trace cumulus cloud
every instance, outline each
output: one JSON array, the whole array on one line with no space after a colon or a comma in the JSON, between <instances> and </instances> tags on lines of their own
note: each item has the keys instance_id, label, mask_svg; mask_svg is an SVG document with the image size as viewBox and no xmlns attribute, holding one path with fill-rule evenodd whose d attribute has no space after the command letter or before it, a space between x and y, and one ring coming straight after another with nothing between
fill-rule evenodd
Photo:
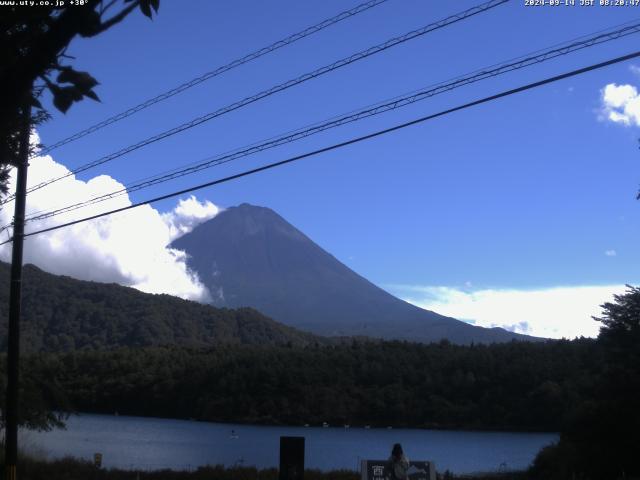
<instances>
[{"instance_id":1,"label":"cumulus cloud","mask_svg":"<svg viewBox=\"0 0 640 480\"><path fill-rule=\"evenodd\" d=\"M602 90L602 109L603 117L615 123L619 123L628 126L640 126L640 97L636 88L631 85L619 85L612 83L605 86Z\"/></svg>"},{"instance_id":2,"label":"cumulus cloud","mask_svg":"<svg viewBox=\"0 0 640 480\"><path fill-rule=\"evenodd\" d=\"M607 250L604 252L605 256L612 257L618 256L617 255L617 251L613 249L609 249L611 250Z\"/></svg>"},{"instance_id":3,"label":"cumulus cloud","mask_svg":"<svg viewBox=\"0 0 640 480\"><path fill-rule=\"evenodd\" d=\"M180 199L177 206L171 211L162 214L162 218L168 226L170 230L170 236L172 240L192 231L195 226L215 216L220 212L221 209L208 200L201 202L193 195L186 199Z\"/></svg>"},{"instance_id":4,"label":"cumulus cloud","mask_svg":"<svg viewBox=\"0 0 640 480\"><path fill-rule=\"evenodd\" d=\"M532 290L498 289L483 289L470 292L459 288L422 286L397 286L388 287L411 304L484 327L501 327L515 332L550 338L596 337L599 330L599 323L593 320L591 316L599 316L601 312L600 304L613 300L613 295L624 293L625 285L562 287Z\"/></svg>"},{"instance_id":5,"label":"cumulus cloud","mask_svg":"<svg viewBox=\"0 0 640 480\"><path fill-rule=\"evenodd\" d=\"M25 240L24 263L32 263L51 273L68 275L80 279L104 282L114 282L151 293L164 293L199 301L206 301L210 298L207 290L200 282L196 275L188 270L184 252L167 247L179 232L185 233L199 222L209 218L219 211L211 202L200 202L194 197L181 201L172 212L162 214L148 205L46 233L29 237ZM85 182L71 176L28 194L27 215L86 200L105 193L122 189L123 185L107 175L100 175ZM61 224L74 219L129 205L131 201L126 194L75 212L27 223L26 233ZM51 178L67 174L70 170L47 155L31 159L27 185L32 186ZM12 221L13 201L0 209L0 220L4 226ZM11 244L0 246L0 259L10 262ZM15 171L10 180L12 192L15 187Z\"/></svg>"}]
</instances>

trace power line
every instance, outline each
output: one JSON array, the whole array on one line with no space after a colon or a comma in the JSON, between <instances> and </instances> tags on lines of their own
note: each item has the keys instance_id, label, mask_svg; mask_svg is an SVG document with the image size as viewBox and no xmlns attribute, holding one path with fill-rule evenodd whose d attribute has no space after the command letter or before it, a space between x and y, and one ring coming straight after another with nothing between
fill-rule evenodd
<instances>
[{"instance_id":1,"label":"power line","mask_svg":"<svg viewBox=\"0 0 640 480\"><path fill-rule=\"evenodd\" d=\"M581 74L635 58L640 57L640 50L636 52L561 74L505 91L474 101L416 119L365 135L296 156L239 173L160 196L134 204L43 229L27 233L24 237L32 236L56 230L124 211L155 202L171 198L212 186L224 183L257 173L268 170L324 153L358 143L421 123L459 111L512 95ZM12 239L1 243L3 245L12 241Z\"/></svg>"},{"instance_id":2,"label":"power line","mask_svg":"<svg viewBox=\"0 0 640 480\"><path fill-rule=\"evenodd\" d=\"M290 143L315 134L369 117L400 108L457 88L543 62L587 48L640 32L640 22L613 31L609 30L591 37L583 36L581 41L568 41L560 45L519 57L515 61L494 65L454 79L437 84L367 107L272 138L260 143L256 143L179 168L140 180L116 191L93 197L84 201L51 210L43 210L30 214L27 222L45 219L118 197L126 194L156 185L226 163L285 144Z\"/></svg>"},{"instance_id":3,"label":"power line","mask_svg":"<svg viewBox=\"0 0 640 480\"><path fill-rule=\"evenodd\" d=\"M58 148L95 132L105 127L137 113L155 104L163 101L224 73L298 41L323 30L328 27L366 11L389 0L370 0L298 32L242 57L201 75L176 87L106 119L59 141L44 149L37 155L45 155Z\"/></svg>"},{"instance_id":4,"label":"power line","mask_svg":"<svg viewBox=\"0 0 640 480\"><path fill-rule=\"evenodd\" d=\"M491 0L484 3L423 27L364 50L335 62L251 96L210 113L196 118L191 121L178 126L120 150L77 168L64 175L50 179L29 188L28 193L113 160L131 152L163 139L182 132L220 116L297 85L386 50L393 47L431 32L466 19L489 10L510 1L511 0ZM8 196L0 205L13 200L13 196Z\"/></svg>"}]
</instances>

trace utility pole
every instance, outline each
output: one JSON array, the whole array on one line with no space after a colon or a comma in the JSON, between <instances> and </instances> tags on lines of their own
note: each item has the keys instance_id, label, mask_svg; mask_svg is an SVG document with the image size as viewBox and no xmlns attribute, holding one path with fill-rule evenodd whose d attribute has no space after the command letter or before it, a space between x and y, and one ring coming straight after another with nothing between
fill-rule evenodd
<instances>
[{"instance_id":1,"label":"utility pole","mask_svg":"<svg viewBox=\"0 0 640 480\"><path fill-rule=\"evenodd\" d=\"M5 480L17 480L16 472L18 449L18 418L19 362L19 338L22 274L24 231L26 199L27 174L29 155L29 141L31 125L31 89L29 89L22 109L21 130L19 140L19 156L16 167L17 171L12 249L8 335L7 372L7 381L5 423Z\"/></svg>"}]
</instances>

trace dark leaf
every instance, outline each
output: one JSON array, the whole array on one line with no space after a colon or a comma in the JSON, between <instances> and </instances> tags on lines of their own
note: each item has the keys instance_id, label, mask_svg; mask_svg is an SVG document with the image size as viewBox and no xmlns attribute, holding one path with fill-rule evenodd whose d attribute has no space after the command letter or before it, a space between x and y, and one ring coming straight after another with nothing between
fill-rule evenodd
<instances>
[{"instance_id":1,"label":"dark leaf","mask_svg":"<svg viewBox=\"0 0 640 480\"><path fill-rule=\"evenodd\" d=\"M70 98L75 102L81 101L83 97L83 91L78 88L74 86L68 86L70 87L65 87L61 88L61 91L64 92L69 95Z\"/></svg>"},{"instance_id":2,"label":"dark leaf","mask_svg":"<svg viewBox=\"0 0 640 480\"><path fill-rule=\"evenodd\" d=\"M150 3L155 12L157 13L159 9L160 1L161 0L150 0Z\"/></svg>"},{"instance_id":3,"label":"dark leaf","mask_svg":"<svg viewBox=\"0 0 640 480\"><path fill-rule=\"evenodd\" d=\"M149 18L152 18L152 13L150 5L150 0L140 0L140 8L143 14Z\"/></svg>"},{"instance_id":4,"label":"dark leaf","mask_svg":"<svg viewBox=\"0 0 640 480\"><path fill-rule=\"evenodd\" d=\"M61 73L58 75L57 80L58 83L70 83L76 72L70 67L61 67Z\"/></svg>"},{"instance_id":5,"label":"dark leaf","mask_svg":"<svg viewBox=\"0 0 640 480\"><path fill-rule=\"evenodd\" d=\"M73 103L73 99L68 93L64 92L58 92L58 94L54 94L53 102L55 107L62 112L66 113L72 104Z\"/></svg>"},{"instance_id":6,"label":"dark leaf","mask_svg":"<svg viewBox=\"0 0 640 480\"><path fill-rule=\"evenodd\" d=\"M90 98L94 100L94 101L101 102L100 98L98 96L93 90L88 90L90 91L84 92L84 94L85 96Z\"/></svg>"},{"instance_id":7,"label":"dark leaf","mask_svg":"<svg viewBox=\"0 0 640 480\"><path fill-rule=\"evenodd\" d=\"M40 102L37 98L33 97L31 99L31 106L41 109L43 108Z\"/></svg>"},{"instance_id":8,"label":"dark leaf","mask_svg":"<svg viewBox=\"0 0 640 480\"><path fill-rule=\"evenodd\" d=\"M54 104L58 109L64 113L68 110L71 105L75 102L81 101L83 97L83 92L74 86L64 87L55 86L51 89L54 94Z\"/></svg>"},{"instance_id":9,"label":"dark leaf","mask_svg":"<svg viewBox=\"0 0 640 480\"><path fill-rule=\"evenodd\" d=\"M83 91L87 91L98 85L98 81L94 78L87 72L82 72L76 71L69 67L66 67L58 76L57 81L60 83L73 83L77 87Z\"/></svg>"}]
</instances>

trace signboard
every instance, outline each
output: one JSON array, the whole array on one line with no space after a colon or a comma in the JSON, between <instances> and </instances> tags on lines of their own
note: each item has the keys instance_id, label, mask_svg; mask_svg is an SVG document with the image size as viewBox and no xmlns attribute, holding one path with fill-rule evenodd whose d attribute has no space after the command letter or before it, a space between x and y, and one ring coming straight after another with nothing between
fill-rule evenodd
<instances>
[{"instance_id":1,"label":"signboard","mask_svg":"<svg viewBox=\"0 0 640 480\"><path fill-rule=\"evenodd\" d=\"M388 468L389 460L361 460L361 480L388 480L390 477L390 472ZM428 461L410 461L410 466L408 472L408 478L411 480L436 480L435 463Z\"/></svg>"}]
</instances>

